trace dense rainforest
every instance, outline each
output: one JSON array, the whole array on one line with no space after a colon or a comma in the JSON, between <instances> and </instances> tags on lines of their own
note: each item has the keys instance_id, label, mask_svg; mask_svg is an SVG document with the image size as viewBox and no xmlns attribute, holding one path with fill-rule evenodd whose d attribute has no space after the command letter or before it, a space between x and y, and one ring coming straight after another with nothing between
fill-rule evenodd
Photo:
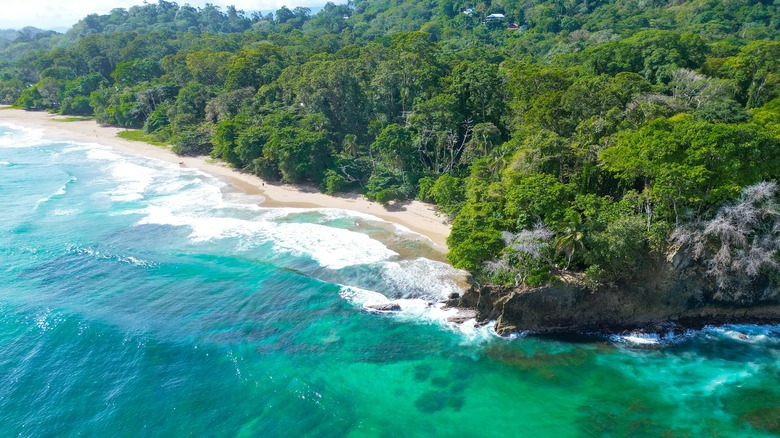
<instances>
[{"instance_id":1,"label":"dense rainforest","mask_svg":"<svg viewBox=\"0 0 780 438\"><path fill-rule=\"evenodd\" d=\"M435 203L453 222L448 257L453 264L500 284L532 286L571 277L593 284L622 282L633 277L649 254L661 256L675 245L690 245L722 282L777 270L780 241L776 182L780 168L780 5L779 1L661 0L355 0L343 5L328 4L314 15L308 8L282 9L265 15L209 5L199 8L162 1L85 17L65 34L29 33L0 45L0 101L23 108L95 117L99 123L143 130L148 140L170 143L178 154L207 154L267 179L296 184L314 184L327 194L355 191L384 204L416 199Z\"/></svg>"}]
</instances>

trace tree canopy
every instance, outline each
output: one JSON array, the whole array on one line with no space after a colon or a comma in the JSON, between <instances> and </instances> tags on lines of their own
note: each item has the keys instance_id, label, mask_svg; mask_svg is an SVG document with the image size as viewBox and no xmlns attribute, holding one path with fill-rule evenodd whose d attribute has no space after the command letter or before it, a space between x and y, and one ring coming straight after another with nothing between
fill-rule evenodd
<instances>
[{"instance_id":1,"label":"tree canopy","mask_svg":"<svg viewBox=\"0 0 780 438\"><path fill-rule=\"evenodd\" d=\"M773 2L667 1L553 1L355 0L345 5L328 4L315 14L307 8L282 8L266 15L210 5L198 8L162 0L101 15L88 15L65 34L26 30L0 37L0 101L29 109L93 116L102 124L138 128L182 154L209 154L245 171L286 182L315 184L328 194L354 190L385 204L416 198L435 203L453 222L449 258L452 263L500 282L538 284L567 269L587 272L592 281L622 281L636 271L644 255L665 252L673 229L713 217L725 203L734 202L749 185L777 179L780 168L780 10ZM504 19L485 19L496 12Z\"/></svg>"}]
</instances>

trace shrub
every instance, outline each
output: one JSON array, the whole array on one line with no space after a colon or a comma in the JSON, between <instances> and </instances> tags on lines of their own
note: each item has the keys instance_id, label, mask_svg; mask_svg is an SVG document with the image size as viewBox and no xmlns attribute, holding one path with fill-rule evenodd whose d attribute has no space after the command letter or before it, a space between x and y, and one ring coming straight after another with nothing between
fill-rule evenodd
<instances>
[{"instance_id":1,"label":"shrub","mask_svg":"<svg viewBox=\"0 0 780 438\"><path fill-rule=\"evenodd\" d=\"M546 228L543 223L538 223L533 230L523 230L517 233L506 232L502 233L502 238L506 246L497 260L486 262L485 267L489 275L496 281L500 281L505 284L512 282L516 287L521 285L538 286L550 279L550 273L554 266L553 259L555 251L554 242L554 233Z\"/></svg>"},{"instance_id":2,"label":"shrub","mask_svg":"<svg viewBox=\"0 0 780 438\"><path fill-rule=\"evenodd\" d=\"M635 215L624 215L610 222L604 231L594 233L589 244L590 251L586 254L586 262L591 265L598 265L600 270L598 276L599 282L616 282L631 278L638 270L645 255L646 249L646 225L643 217Z\"/></svg>"},{"instance_id":3,"label":"shrub","mask_svg":"<svg viewBox=\"0 0 780 438\"><path fill-rule=\"evenodd\" d=\"M93 114L94 110L90 104L89 98L85 96L77 96L72 98L70 97L63 99L61 110L61 114L66 115L78 115L85 116Z\"/></svg>"},{"instance_id":4,"label":"shrub","mask_svg":"<svg viewBox=\"0 0 780 438\"><path fill-rule=\"evenodd\" d=\"M332 169L326 171L323 181L322 188L325 194L332 195L336 193L342 192L347 185L347 183L343 175L340 174Z\"/></svg>"},{"instance_id":5,"label":"shrub","mask_svg":"<svg viewBox=\"0 0 780 438\"><path fill-rule=\"evenodd\" d=\"M184 130L176 135L173 140L173 152L179 155L204 155L209 154L212 148L210 127L207 125L202 125L192 129Z\"/></svg>"},{"instance_id":6,"label":"shrub","mask_svg":"<svg viewBox=\"0 0 780 438\"><path fill-rule=\"evenodd\" d=\"M252 173L264 179L271 180L279 180L281 176L277 167L275 163L261 156L253 160L249 166L248 165L248 170Z\"/></svg>"},{"instance_id":7,"label":"shrub","mask_svg":"<svg viewBox=\"0 0 780 438\"><path fill-rule=\"evenodd\" d=\"M724 287L740 280L751 280L763 273L773 273L778 271L777 255L780 248L780 209L777 202L777 184L773 182L761 182L743 189L739 200L733 204L728 204L719 209L714 218L708 221L699 221L688 227L678 227L672 235L673 241L681 246L691 247L694 257L707 263L709 275L715 278L719 287Z\"/></svg>"}]
</instances>

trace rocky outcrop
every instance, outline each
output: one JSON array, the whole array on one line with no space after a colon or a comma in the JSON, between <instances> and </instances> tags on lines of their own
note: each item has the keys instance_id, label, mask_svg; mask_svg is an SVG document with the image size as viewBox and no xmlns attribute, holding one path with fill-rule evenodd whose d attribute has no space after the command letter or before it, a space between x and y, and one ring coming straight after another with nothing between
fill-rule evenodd
<instances>
[{"instance_id":1,"label":"rocky outcrop","mask_svg":"<svg viewBox=\"0 0 780 438\"><path fill-rule=\"evenodd\" d=\"M640 328L651 330L667 322L686 327L698 327L708 324L748 322L753 323L774 323L780 321L780 287L764 277L720 287L706 275L705 269L684 253L679 252L667 260L651 260L646 262L641 275L629 284L591 288L575 284L560 284L525 290L487 286L474 286L458 300L457 305L476 309L478 322L496 321L496 331L501 334L523 331L539 333L560 333L582 331L617 331Z\"/></svg>"},{"instance_id":2,"label":"rocky outcrop","mask_svg":"<svg viewBox=\"0 0 780 438\"><path fill-rule=\"evenodd\" d=\"M402 310L401 306L396 303L384 303L380 304L376 304L366 305L364 307L369 310L381 312L397 312Z\"/></svg>"}]
</instances>

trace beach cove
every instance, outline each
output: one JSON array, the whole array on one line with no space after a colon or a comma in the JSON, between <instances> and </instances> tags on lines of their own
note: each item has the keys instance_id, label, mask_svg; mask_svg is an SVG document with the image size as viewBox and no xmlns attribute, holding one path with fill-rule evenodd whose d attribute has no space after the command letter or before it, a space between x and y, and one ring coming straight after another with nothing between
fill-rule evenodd
<instances>
[{"instance_id":1,"label":"beach cove","mask_svg":"<svg viewBox=\"0 0 780 438\"><path fill-rule=\"evenodd\" d=\"M263 207L262 182L246 182L255 192L234 190L228 177L194 168L197 161L150 159L131 150L139 147L166 154L165 149L129 142L127 152L98 136L114 128L97 128L93 122L53 122L47 114L33 112L28 120L7 121L16 111L0 110L0 203L3 207L0 225L0 432L3 436L104 435L315 436L521 436L530 432L543 436L771 436L779 431L780 330L777 326L731 325L681 333L543 338L516 333L501 339L487 326L449 323L452 312L437 305L451 293L459 291L458 272L443 262L428 239L361 212L332 208ZM364 305L398 303L399 312L374 312ZM87 131L69 136L67 130L80 125Z\"/></svg>"},{"instance_id":2,"label":"beach cove","mask_svg":"<svg viewBox=\"0 0 780 438\"><path fill-rule=\"evenodd\" d=\"M178 164L205 172L223 179L242 191L250 195L261 195L265 198L262 204L266 207L335 208L349 210L372 215L400 225L428 237L439 251L446 252L446 241L450 228L444 216L439 216L433 206L417 201L411 201L393 211L389 211L382 205L359 196L343 197L330 196L311 190L264 181L258 177L229 167L221 161L203 157L188 157L176 155L167 148L124 139L117 136L124 128L101 126L93 120L78 120L41 111L34 112L15 109L6 106L0 109L0 121L27 128L44 130L48 138L106 145L122 152Z\"/></svg>"}]
</instances>

